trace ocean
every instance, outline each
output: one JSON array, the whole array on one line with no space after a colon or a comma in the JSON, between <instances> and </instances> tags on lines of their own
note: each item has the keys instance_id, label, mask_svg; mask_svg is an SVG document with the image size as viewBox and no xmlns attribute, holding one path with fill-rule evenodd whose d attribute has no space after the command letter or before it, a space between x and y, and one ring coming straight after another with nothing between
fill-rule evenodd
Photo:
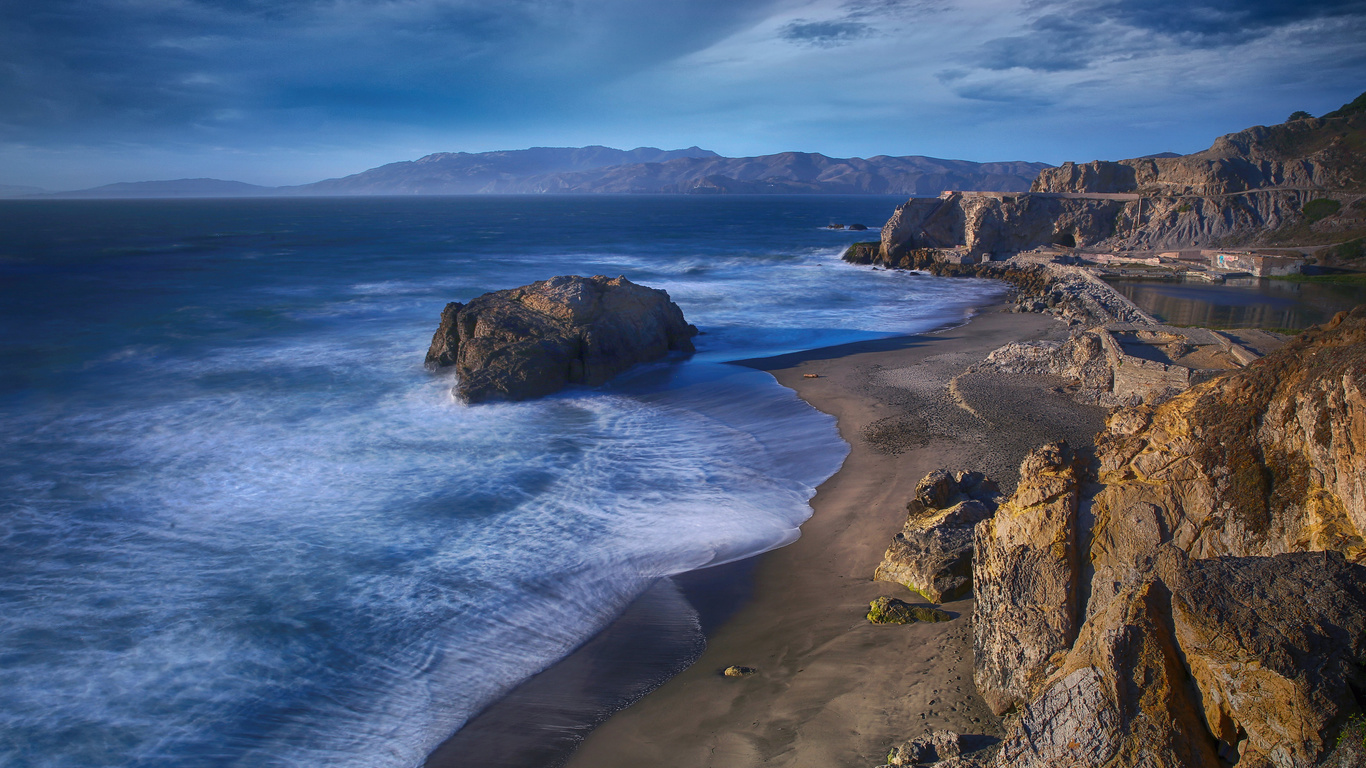
<instances>
[{"instance_id":1,"label":"ocean","mask_svg":"<svg viewBox=\"0 0 1366 768\"><path fill-rule=\"evenodd\" d=\"M673 575L750 556L795 540L815 487L837 470L848 450L832 423L762 372L728 362L961 323L1004 290L998 283L854 268L838 259L848 242L872 238L900 198L867 196L515 197L0 202L0 765L28 768L111 766L415 767L460 725L522 681L584 644L641 593ZM422 370L423 357L445 303L562 274L617 275L667 291L700 330L697 355L641 366L600 389L575 388L536 402L463 406L450 397L451 377ZM856 221L870 232L831 231L824 225Z\"/></svg>"}]
</instances>

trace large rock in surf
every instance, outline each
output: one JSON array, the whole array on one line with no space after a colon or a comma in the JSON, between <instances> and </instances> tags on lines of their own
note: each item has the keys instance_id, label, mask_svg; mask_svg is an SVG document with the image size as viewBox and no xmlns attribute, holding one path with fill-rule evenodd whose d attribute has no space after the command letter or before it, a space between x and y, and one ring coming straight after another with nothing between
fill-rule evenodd
<instances>
[{"instance_id":1,"label":"large rock in surf","mask_svg":"<svg viewBox=\"0 0 1366 768\"><path fill-rule=\"evenodd\" d=\"M665 291L634 284L625 278L561 276L518 288L487 293L465 304L447 304L426 358L426 366L433 370L455 365L458 381L453 391L460 400L471 403L493 400L524 400L551 394L569 384L599 385L636 364L661 358L672 351L694 352L691 337L697 333Z\"/></svg>"}]
</instances>

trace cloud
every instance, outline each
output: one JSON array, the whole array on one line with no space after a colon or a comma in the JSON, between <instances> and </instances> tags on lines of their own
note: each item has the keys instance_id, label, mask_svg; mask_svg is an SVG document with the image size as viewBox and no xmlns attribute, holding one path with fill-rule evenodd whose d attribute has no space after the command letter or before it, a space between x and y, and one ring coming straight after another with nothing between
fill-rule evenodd
<instances>
[{"instance_id":1,"label":"cloud","mask_svg":"<svg viewBox=\"0 0 1366 768\"><path fill-rule=\"evenodd\" d=\"M1099 62L1121 58L1140 59L1161 57L1194 49L1220 49L1248 44L1288 27L1333 19L1361 21L1366 15L1366 0L1327 0L1311 3L1282 0L1036 0L1025 15L1028 20L1019 33L990 40L981 46L980 67L993 70L1018 68L1043 72L1060 72L1084 69Z\"/></svg>"},{"instance_id":2,"label":"cloud","mask_svg":"<svg viewBox=\"0 0 1366 768\"><path fill-rule=\"evenodd\" d=\"M795 42L823 46L828 46L845 44L866 36L872 33L872 28L865 23L850 21L808 21L803 20L790 23L781 29L780 35L783 39Z\"/></svg>"},{"instance_id":3,"label":"cloud","mask_svg":"<svg viewBox=\"0 0 1366 768\"><path fill-rule=\"evenodd\" d=\"M243 116L263 131L338 128L337 123L456 124L474 119L505 120L557 110L598 85L698 50L763 16L773 0L678 0L665 4L613 0L245 0L0 0L0 101L5 111L0 140L54 142L126 135L148 139L186 131L213 131L221 114Z\"/></svg>"}]
</instances>

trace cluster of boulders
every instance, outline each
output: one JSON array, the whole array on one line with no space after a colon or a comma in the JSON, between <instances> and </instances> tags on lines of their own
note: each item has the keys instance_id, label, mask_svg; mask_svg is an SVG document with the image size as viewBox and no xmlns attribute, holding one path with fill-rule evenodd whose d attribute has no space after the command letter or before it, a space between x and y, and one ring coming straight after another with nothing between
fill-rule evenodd
<instances>
[{"instance_id":1,"label":"cluster of boulders","mask_svg":"<svg viewBox=\"0 0 1366 768\"><path fill-rule=\"evenodd\" d=\"M659 359L672 352L693 353L692 337L698 333L665 291L638 285L624 278L561 276L514 289L491 292L465 303L447 304L424 362L432 371L453 366L458 377L453 392L461 401L473 403L491 400L522 400L548 395L570 384L597 386L638 363Z\"/></svg>"},{"instance_id":2,"label":"cluster of boulders","mask_svg":"<svg viewBox=\"0 0 1366 768\"><path fill-rule=\"evenodd\" d=\"M1282 350L1227 376L1202 384L1161 405L1117 410L1092 454L1057 442L1026 456L1015 493L973 527L974 681L988 707L1006 717L1007 733L990 763L993 768L1064 766L1242 766L1288 768L1360 765L1366 745L1366 495L1366 306L1304 334ZM924 571L943 559L927 557Z\"/></svg>"}]
</instances>

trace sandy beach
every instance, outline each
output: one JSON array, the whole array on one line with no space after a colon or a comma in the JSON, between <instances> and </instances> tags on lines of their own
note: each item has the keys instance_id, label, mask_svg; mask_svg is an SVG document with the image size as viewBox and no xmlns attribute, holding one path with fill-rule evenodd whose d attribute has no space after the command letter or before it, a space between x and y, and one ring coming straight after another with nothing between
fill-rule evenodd
<instances>
[{"instance_id":1,"label":"sandy beach","mask_svg":"<svg viewBox=\"0 0 1366 768\"><path fill-rule=\"evenodd\" d=\"M593 731L568 763L572 768L746 766L875 766L883 763L890 746L931 729L946 728L977 737L973 746L989 746L999 736L999 724L975 693L971 675L971 599L943 605L956 617L948 623L899 626L872 625L864 618L870 600L882 595L919 600L902 586L870 580L889 541L905 520L904 506L919 479L936 468L985 470L1008 494L1017 481L1017 465L1029 449L1053 439L1087 440L1103 425L1102 409L1078 405L1052 389L1060 379L962 373L995 349L1011 341L1066 337L1066 327L1048 315L1008 314L993 306L965 325L930 334L842 346L745 363L768 371L815 407L834 416L852 451L840 471L820 486L812 502L814 512L796 543L760 557L753 574L752 597L711 635L698 662ZM719 671L734 664L759 670L747 678L725 678Z\"/></svg>"}]
</instances>

